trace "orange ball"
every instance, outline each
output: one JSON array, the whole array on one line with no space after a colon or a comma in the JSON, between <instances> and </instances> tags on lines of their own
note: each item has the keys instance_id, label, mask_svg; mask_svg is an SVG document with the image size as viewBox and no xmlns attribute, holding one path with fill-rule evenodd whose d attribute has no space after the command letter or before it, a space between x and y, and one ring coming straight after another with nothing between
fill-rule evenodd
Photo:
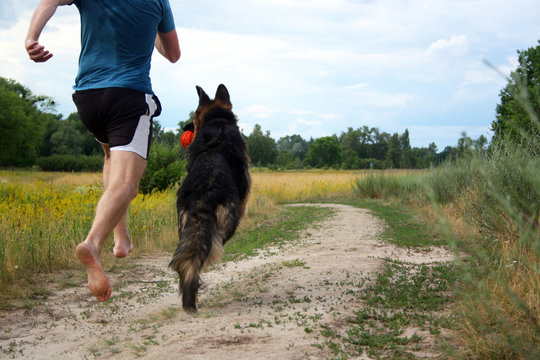
<instances>
[{"instance_id":1,"label":"orange ball","mask_svg":"<svg viewBox=\"0 0 540 360\"><path fill-rule=\"evenodd\" d=\"M181 141L181 145L185 148L192 142L194 136L194 132L189 130L185 131L182 133L180 141Z\"/></svg>"}]
</instances>

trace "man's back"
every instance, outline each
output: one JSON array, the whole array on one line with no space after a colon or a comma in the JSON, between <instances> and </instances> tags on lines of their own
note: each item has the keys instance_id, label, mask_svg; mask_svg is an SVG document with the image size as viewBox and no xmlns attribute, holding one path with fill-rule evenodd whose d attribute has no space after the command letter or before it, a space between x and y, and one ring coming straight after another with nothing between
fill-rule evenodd
<instances>
[{"instance_id":1,"label":"man's back","mask_svg":"<svg viewBox=\"0 0 540 360\"><path fill-rule=\"evenodd\" d=\"M79 71L75 83L75 90L81 90L114 87L132 88L145 93L153 93L149 77L151 57L157 32L167 33L174 29L174 22L168 1L160 0L125 0L121 1L91 0L77 0L73 3L78 7L81 17L81 54L79 60Z\"/></svg>"}]
</instances>

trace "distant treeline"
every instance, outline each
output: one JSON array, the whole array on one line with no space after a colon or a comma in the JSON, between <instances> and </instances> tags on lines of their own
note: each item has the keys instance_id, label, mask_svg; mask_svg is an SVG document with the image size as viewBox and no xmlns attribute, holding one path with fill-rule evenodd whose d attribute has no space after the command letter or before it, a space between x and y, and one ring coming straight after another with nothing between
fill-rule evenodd
<instances>
[{"instance_id":1,"label":"distant treeline","mask_svg":"<svg viewBox=\"0 0 540 360\"><path fill-rule=\"evenodd\" d=\"M253 165L284 169L309 168L377 169L392 168L424 168L441 163L449 157L458 156L467 151L485 149L489 141L483 136L475 140L471 139L464 134L455 147L447 147L439 153L435 142L426 147L411 147L408 129L403 134L382 132L377 128L362 127L357 129L349 128L340 134L314 139L305 139L300 135L289 135L275 140L257 124L249 135L245 135ZM100 171L102 164L102 149L92 136L83 126L76 112L65 118L54 112L55 103L52 98L45 96L37 96L18 82L0 77L0 166L11 166L28 167L36 165L44 170L67 171ZM164 131L157 120L153 123L154 142L179 150L178 154L181 158L185 152L179 147L182 126L193 119L193 111L187 120L179 122L177 131Z\"/></svg>"},{"instance_id":2,"label":"distant treeline","mask_svg":"<svg viewBox=\"0 0 540 360\"><path fill-rule=\"evenodd\" d=\"M249 135L245 135L253 165L278 169L321 168L349 169L426 168L437 165L449 159L457 159L475 152L488 151L488 140L483 135L476 139L472 139L463 133L455 146L447 146L441 152L433 142L427 147L411 147L408 129L401 134L384 132L377 128L364 126L355 129L351 127L340 133L315 139L306 139L297 134L274 139L257 124ZM28 167L36 165L45 170L84 171L100 170L102 165L102 151L100 146L83 126L75 112L64 118L56 113L54 100L46 96L36 96L28 89L15 81L0 77L0 166L17 166ZM501 100L496 109L496 118L491 125L494 132L492 142L503 140L520 143L540 134L538 119L540 115L540 46L518 52L520 66L510 75L507 86L499 92ZM161 155L168 149L168 158L185 158L185 152L180 145L181 130L184 124L193 120L193 111L187 120L179 121L177 131L165 131L156 120L153 126L154 147Z\"/></svg>"}]
</instances>

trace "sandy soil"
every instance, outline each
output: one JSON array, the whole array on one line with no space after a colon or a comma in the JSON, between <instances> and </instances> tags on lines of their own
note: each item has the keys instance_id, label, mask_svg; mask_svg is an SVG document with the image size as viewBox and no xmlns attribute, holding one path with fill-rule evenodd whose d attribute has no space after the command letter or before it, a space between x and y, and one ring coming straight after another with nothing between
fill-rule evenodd
<instances>
[{"instance_id":1,"label":"sandy soil","mask_svg":"<svg viewBox=\"0 0 540 360\"><path fill-rule=\"evenodd\" d=\"M0 358L49 359L76 359L93 358L130 359L138 357L152 359L325 359L329 357L328 349L312 345L321 343L319 324L336 324L362 305L355 294L364 280L378 271L386 258L415 263L428 263L452 260L452 252L442 248L412 252L377 240L384 224L365 210L342 205L316 205L333 207L336 212L334 216L305 231L300 242L287 247L266 249L255 258L218 265L205 275L206 287L199 296L202 303L198 315L188 315L181 310L176 277L166 266L171 254L135 259L120 260L134 265L115 272L111 277L114 298L108 304L98 304L83 285L55 290L42 304L31 309L0 313ZM426 357L434 356L429 333L422 335Z\"/></svg>"}]
</instances>

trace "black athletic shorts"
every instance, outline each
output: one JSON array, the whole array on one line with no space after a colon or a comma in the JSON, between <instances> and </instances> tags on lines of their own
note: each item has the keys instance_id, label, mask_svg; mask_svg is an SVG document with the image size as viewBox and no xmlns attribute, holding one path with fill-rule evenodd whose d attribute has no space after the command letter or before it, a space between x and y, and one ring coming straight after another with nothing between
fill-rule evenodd
<instances>
[{"instance_id":1,"label":"black athletic shorts","mask_svg":"<svg viewBox=\"0 0 540 360\"><path fill-rule=\"evenodd\" d=\"M99 142L110 146L111 151L129 151L134 152L147 159L151 142L153 117L159 116L161 112L161 106L157 96L126 88L104 88L76 91L73 95L73 100L78 110L79 117L85 126Z\"/></svg>"}]
</instances>

